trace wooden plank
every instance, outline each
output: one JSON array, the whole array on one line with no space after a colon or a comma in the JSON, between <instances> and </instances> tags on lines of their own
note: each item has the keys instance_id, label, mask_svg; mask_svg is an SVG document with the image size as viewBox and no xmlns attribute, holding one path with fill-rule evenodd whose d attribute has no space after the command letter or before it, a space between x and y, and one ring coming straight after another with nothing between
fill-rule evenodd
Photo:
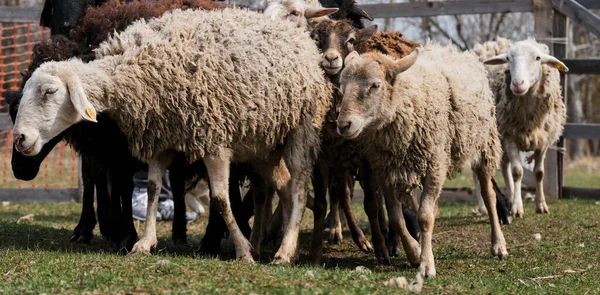
<instances>
[{"instance_id":1,"label":"wooden plank","mask_svg":"<svg viewBox=\"0 0 600 295\"><path fill-rule=\"evenodd\" d=\"M42 188L23 188L19 189L15 188L9 189L0 189L0 200L20 203L25 202L38 202L42 203L55 202L71 202L76 199L78 192L77 188L60 189Z\"/></svg>"},{"instance_id":2,"label":"wooden plank","mask_svg":"<svg viewBox=\"0 0 600 295\"><path fill-rule=\"evenodd\" d=\"M574 139L600 139L600 124L571 123L566 123L563 135L565 138Z\"/></svg>"},{"instance_id":3,"label":"wooden plank","mask_svg":"<svg viewBox=\"0 0 600 295\"><path fill-rule=\"evenodd\" d=\"M600 9L600 1L598 0L576 0L578 3L585 7L589 9Z\"/></svg>"},{"instance_id":4,"label":"wooden plank","mask_svg":"<svg viewBox=\"0 0 600 295\"><path fill-rule=\"evenodd\" d=\"M13 22L34 23L39 24L42 8L40 7L28 7L6 6L0 6L0 22Z\"/></svg>"},{"instance_id":5,"label":"wooden plank","mask_svg":"<svg viewBox=\"0 0 600 295\"><path fill-rule=\"evenodd\" d=\"M590 32L599 37L600 37L600 17L574 0L552 0L553 8L559 11L570 19L575 23L585 28Z\"/></svg>"},{"instance_id":6,"label":"wooden plank","mask_svg":"<svg viewBox=\"0 0 600 295\"><path fill-rule=\"evenodd\" d=\"M590 199L593 199L600 200L600 189L589 188L569 187L563 187L563 196L566 198Z\"/></svg>"},{"instance_id":7,"label":"wooden plank","mask_svg":"<svg viewBox=\"0 0 600 295\"><path fill-rule=\"evenodd\" d=\"M562 60L569 69L569 74L600 74L600 59L566 59Z\"/></svg>"},{"instance_id":8,"label":"wooden plank","mask_svg":"<svg viewBox=\"0 0 600 295\"><path fill-rule=\"evenodd\" d=\"M383 4L362 4L360 5L371 17L376 18L410 17L436 16L443 15L476 14L510 12L529 12L533 11L533 1L529 0L464 0L460 1L446 1L424 2L397 3Z\"/></svg>"},{"instance_id":9,"label":"wooden plank","mask_svg":"<svg viewBox=\"0 0 600 295\"><path fill-rule=\"evenodd\" d=\"M9 114L7 113L0 113L0 130L12 130L13 126L13 124Z\"/></svg>"},{"instance_id":10,"label":"wooden plank","mask_svg":"<svg viewBox=\"0 0 600 295\"><path fill-rule=\"evenodd\" d=\"M550 53L552 56L552 47L551 40L553 36L553 24L552 20L553 14L552 6L550 2L546 0L533 0L534 30L536 39L550 47Z\"/></svg>"}]
</instances>

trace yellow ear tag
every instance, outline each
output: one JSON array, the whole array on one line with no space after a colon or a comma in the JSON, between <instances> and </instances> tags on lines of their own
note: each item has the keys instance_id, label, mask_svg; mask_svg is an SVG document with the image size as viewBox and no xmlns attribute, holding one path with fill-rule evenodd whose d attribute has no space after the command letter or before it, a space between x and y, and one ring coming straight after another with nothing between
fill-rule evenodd
<instances>
[{"instance_id":1,"label":"yellow ear tag","mask_svg":"<svg viewBox=\"0 0 600 295\"><path fill-rule=\"evenodd\" d=\"M565 70L565 66L563 64L559 63L556 65L556 67L557 69L564 72Z\"/></svg>"},{"instance_id":2,"label":"yellow ear tag","mask_svg":"<svg viewBox=\"0 0 600 295\"><path fill-rule=\"evenodd\" d=\"M87 107L86 110L86 112L90 118L94 120L96 119L96 115L94 111L89 107Z\"/></svg>"}]
</instances>

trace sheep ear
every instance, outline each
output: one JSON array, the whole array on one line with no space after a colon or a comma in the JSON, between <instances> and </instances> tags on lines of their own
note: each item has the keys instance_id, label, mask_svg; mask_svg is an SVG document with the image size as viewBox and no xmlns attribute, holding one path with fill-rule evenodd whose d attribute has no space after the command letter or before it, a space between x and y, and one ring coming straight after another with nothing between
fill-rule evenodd
<instances>
[{"instance_id":1,"label":"sheep ear","mask_svg":"<svg viewBox=\"0 0 600 295\"><path fill-rule=\"evenodd\" d=\"M336 8L317 8L319 9L312 8L308 8L305 12L305 17L308 19L326 16L335 13L340 9Z\"/></svg>"},{"instance_id":2,"label":"sheep ear","mask_svg":"<svg viewBox=\"0 0 600 295\"><path fill-rule=\"evenodd\" d=\"M367 40L377 31L378 27L376 24L363 29L358 30L356 35L357 37L357 43L363 42Z\"/></svg>"},{"instance_id":3,"label":"sheep ear","mask_svg":"<svg viewBox=\"0 0 600 295\"><path fill-rule=\"evenodd\" d=\"M347 65L348 63L349 62L353 59L359 56L358 52L357 51L353 51L349 54L348 54L344 60L344 65Z\"/></svg>"},{"instance_id":4,"label":"sheep ear","mask_svg":"<svg viewBox=\"0 0 600 295\"><path fill-rule=\"evenodd\" d=\"M93 105L91 104L86 95L82 83L77 75L73 75L68 79L67 85L71 101L77 111L85 120L93 122L97 122L96 117L96 111Z\"/></svg>"},{"instance_id":5,"label":"sheep ear","mask_svg":"<svg viewBox=\"0 0 600 295\"><path fill-rule=\"evenodd\" d=\"M546 64L559 70L559 71L568 72L569 70L567 66L562 62L556 58L550 55L544 54L541 55L541 60L542 64Z\"/></svg>"},{"instance_id":6,"label":"sheep ear","mask_svg":"<svg viewBox=\"0 0 600 295\"><path fill-rule=\"evenodd\" d=\"M508 54L504 53L496 56L484 61L484 64L491 65L497 65L504 64L508 62L507 55Z\"/></svg>"}]
</instances>

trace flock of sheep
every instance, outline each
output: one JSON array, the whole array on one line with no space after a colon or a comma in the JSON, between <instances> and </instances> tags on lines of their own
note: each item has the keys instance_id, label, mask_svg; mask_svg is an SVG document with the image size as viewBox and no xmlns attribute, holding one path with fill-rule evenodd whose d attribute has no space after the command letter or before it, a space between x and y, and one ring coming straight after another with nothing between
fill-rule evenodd
<instances>
[{"instance_id":1,"label":"flock of sheep","mask_svg":"<svg viewBox=\"0 0 600 295\"><path fill-rule=\"evenodd\" d=\"M101 235L135 253L148 253L157 245L156 220L149 218L139 241L131 216L132 172L147 163L149 173L148 216L155 216L163 171L170 168L176 208L172 239L186 241L184 193L200 179L207 179L211 194L209 223L200 251L217 254L225 231L232 238L238 260L253 262L265 240L281 233L283 237L273 263L288 264L296 258L300 222L307 206L314 211L314 230L309 261L319 264L323 250L323 228L327 207L327 191L331 205L331 239L341 240L340 209L345 213L354 241L361 250L374 251L378 262L390 264L390 255L398 255L401 244L411 265L420 267L422 276L435 277L432 237L439 197L445 180L470 167L473 171L478 195L491 224L491 253L504 259L508 254L496 207L492 177L500 165L506 181L511 214L522 218L520 151L534 151L537 213L548 213L542 188L544 153L561 135L567 112L562 101L558 71L569 71L563 63L548 54L548 48L532 39L514 42L502 38L476 45L472 51L460 52L450 45L421 44L402 38L401 33L376 33L377 25L364 28L362 20L371 18L352 1L266 0L263 11L219 5L211 2L162 0L158 2L111 2L88 9L69 36L56 36L36 47L29 70L24 73L22 91L7 96L14 124L13 169L17 178L33 179L42 160L57 142L65 138L83 157L84 207L72 240L87 242L96 223L93 201L96 188ZM364 204L372 232L372 245L361 232L349 204L356 178L366 192ZM242 201L239 184L249 178L250 190ZM270 202L276 192L281 202L274 214ZM307 197L307 185L312 178L314 198ZM254 215L252 230L247 222ZM418 202L414 191L421 191Z\"/></svg>"}]
</instances>

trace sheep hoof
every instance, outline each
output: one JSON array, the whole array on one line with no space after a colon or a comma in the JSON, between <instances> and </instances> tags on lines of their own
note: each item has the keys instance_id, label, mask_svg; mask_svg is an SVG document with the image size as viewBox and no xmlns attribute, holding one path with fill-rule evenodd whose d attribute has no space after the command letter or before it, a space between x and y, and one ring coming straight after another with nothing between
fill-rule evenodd
<instances>
[{"instance_id":1,"label":"sheep hoof","mask_svg":"<svg viewBox=\"0 0 600 295\"><path fill-rule=\"evenodd\" d=\"M400 249L397 247L393 247L389 249L389 255L393 257L399 257L400 253Z\"/></svg>"},{"instance_id":2,"label":"sheep hoof","mask_svg":"<svg viewBox=\"0 0 600 295\"><path fill-rule=\"evenodd\" d=\"M139 254L145 255L149 255L152 248L156 247L157 243L157 241L154 237L154 239L142 237L144 238L141 239L136 243L134 245L131 252L130 251L130 255Z\"/></svg>"},{"instance_id":3,"label":"sheep hoof","mask_svg":"<svg viewBox=\"0 0 600 295\"><path fill-rule=\"evenodd\" d=\"M80 243L89 244L93 237L93 234L89 233L79 234L81 233L75 233L71 236L70 241L73 242Z\"/></svg>"},{"instance_id":4,"label":"sheep hoof","mask_svg":"<svg viewBox=\"0 0 600 295\"><path fill-rule=\"evenodd\" d=\"M435 278L436 276L436 270L434 266L432 266L422 265L420 268L420 273L423 278Z\"/></svg>"},{"instance_id":5,"label":"sheep hoof","mask_svg":"<svg viewBox=\"0 0 600 295\"><path fill-rule=\"evenodd\" d=\"M536 213L539 214L548 214L549 212L548 208L546 204L544 204L542 205L537 207L536 209Z\"/></svg>"},{"instance_id":6,"label":"sheep hoof","mask_svg":"<svg viewBox=\"0 0 600 295\"><path fill-rule=\"evenodd\" d=\"M391 265L391 260L389 256L386 256L382 257L377 257L377 260L378 264L383 265Z\"/></svg>"},{"instance_id":7,"label":"sheep hoof","mask_svg":"<svg viewBox=\"0 0 600 295\"><path fill-rule=\"evenodd\" d=\"M338 234L335 234L328 240L329 244L336 245L337 245L341 244L343 239L342 237L337 235Z\"/></svg>"},{"instance_id":8,"label":"sheep hoof","mask_svg":"<svg viewBox=\"0 0 600 295\"><path fill-rule=\"evenodd\" d=\"M374 249L372 245L365 239L364 239L358 243L359 248L365 252L370 253L374 251Z\"/></svg>"},{"instance_id":9,"label":"sheep hoof","mask_svg":"<svg viewBox=\"0 0 600 295\"><path fill-rule=\"evenodd\" d=\"M292 261L288 258L277 256L276 256L272 262L272 264L277 265L289 265L291 262Z\"/></svg>"},{"instance_id":10,"label":"sheep hoof","mask_svg":"<svg viewBox=\"0 0 600 295\"><path fill-rule=\"evenodd\" d=\"M513 207L511 211L513 217L516 218L522 218L524 215L523 209L518 209L517 207Z\"/></svg>"},{"instance_id":11,"label":"sheep hoof","mask_svg":"<svg viewBox=\"0 0 600 295\"><path fill-rule=\"evenodd\" d=\"M246 255L244 255L238 258L239 261L246 263L254 264L255 262L255 261L252 256L253 255L248 254Z\"/></svg>"}]
</instances>

